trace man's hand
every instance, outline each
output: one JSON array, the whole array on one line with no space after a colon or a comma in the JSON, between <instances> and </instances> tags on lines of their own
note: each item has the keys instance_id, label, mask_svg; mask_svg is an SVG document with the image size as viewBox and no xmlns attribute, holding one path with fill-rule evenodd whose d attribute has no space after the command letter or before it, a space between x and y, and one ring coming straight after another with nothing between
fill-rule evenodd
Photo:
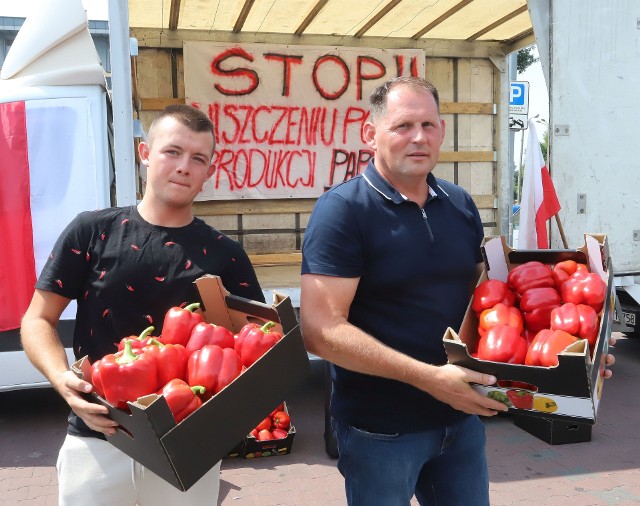
<instances>
[{"instance_id":1,"label":"man's hand","mask_svg":"<svg viewBox=\"0 0 640 506\"><path fill-rule=\"evenodd\" d=\"M486 385L492 385L497 381L495 377L450 364L440 366L432 366L433 370L424 385L415 385L427 392L435 398L447 404L460 411L471 414L476 414L484 416L493 416L500 412L508 411L507 405L481 394L472 388L470 383L474 383Z\"/></svg>"},{"instance_id":2,"label":"man's hand","mask_svg":"<svg viewBox=\"0 0 640 506\"><path fill-rule=\"evenodd\" d=\"M72 371L68 370L52 379L53 386L69 405L72 410L85 422L90 429L109 435L115 434L115 428L119 425L108 417L108 411L107 407L85 400L82 394L90 393L93 388L91 384L77 377Z\"/></svg>"}]
</instances>

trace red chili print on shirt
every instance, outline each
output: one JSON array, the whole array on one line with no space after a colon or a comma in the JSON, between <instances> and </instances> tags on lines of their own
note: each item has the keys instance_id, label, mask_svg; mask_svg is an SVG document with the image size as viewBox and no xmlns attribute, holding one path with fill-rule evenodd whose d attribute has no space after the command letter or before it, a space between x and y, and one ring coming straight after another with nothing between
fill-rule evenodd
<instances>
[{"instance_id":1,"label":"red chili print on shirt","mask_svg":"<svg viewBox=\"0 0 640 506\"><path fill-rule=\"evenodd\" d=\"M80 255L81 253L81 251L77 249L73 249L72 247L71 252L77 255Z\"/></svg>"},{"instance_id":2,"label":"red chili print on shirt","mask_svg":"<svg viewBox=\"0 0 640 506\"><path fill-rule=\"evenodd\" d=\"M185 264L185 270L187 270L191 268L192 264L192 262L188 259Z\"/></svg>"},{"instance_id":3,"label":"red chili print on shirt","mask_svg":"<svg viewBox=\"0 0 640 506\"><path fill-rule=\"evenodd\" d=\"M136 245L135 244L131 244L132 249L136 250L134 251L139 251L140 248Z\"/></svg>"},{"instance_id":4,"label":"red chili print on shirt","mask_svg":"<svg viewBox=\"0 0 640 506\"><path fill-rule=\"evenodd\" d=\"M167 277L162 277L159 276L155 277L155 280L161 282L165 280L166 278Z\"/></svg>"},{"instance_id":5,"label":"red chili print on shirt","mask_svg":"<svg viewBox=\"0 0 640 506\"><path fill-rule=\"evenodd\" d=\"M100 280L104 279L106 272L107 271L103 269L100 274L99 276L99 280Z\"/></svg>"},{"instance_id":6,"label":"red chili print on shirt","mask_svg":"<svg viewBox=\"0 0 640 506\"><path fill-rule=\"evenodd\" d=\"M176 243L172 241L169 241L165 243L165 247L166 245L167 247L175 245Z\"/></svg>"}]
</instances>

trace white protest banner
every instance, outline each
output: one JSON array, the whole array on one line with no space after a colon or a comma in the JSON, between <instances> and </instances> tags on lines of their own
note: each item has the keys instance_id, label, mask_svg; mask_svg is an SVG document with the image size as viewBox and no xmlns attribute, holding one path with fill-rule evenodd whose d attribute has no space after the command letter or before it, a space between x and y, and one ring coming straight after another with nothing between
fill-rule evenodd
<instances>
[{"instance_id":1,"label":"white protest banner","mask_svg":"<svg viewBox=\"0 0 640 506\"><path fill-rule=\"evenodd\" d=\"M398 75L425 76L425 60L422 50L406 49L381 49L255 44L235 44L193 41L184 44L186 103L194 105L207 112L214 124L217 144L214 160L216 171L199 196L200 200L284 198L311 198L320 196L328 187L348 179L363 171L373 154L362 140L361 128L368 117L368 97L373 89L387 80Z\"/></svg>"}]
</instances>

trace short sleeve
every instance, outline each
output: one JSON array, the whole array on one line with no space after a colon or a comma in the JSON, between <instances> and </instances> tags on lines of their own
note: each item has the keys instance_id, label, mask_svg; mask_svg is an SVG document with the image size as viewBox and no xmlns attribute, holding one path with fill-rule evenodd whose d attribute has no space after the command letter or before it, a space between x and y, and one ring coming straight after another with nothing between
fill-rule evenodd
<instances>
[{"instance_id":1,"label":"short sleeve","mask_svg":"<svg viewBox=\"0 0 640 506\"><path fill-rule=\"evenodd\" d=\"M336 192L328 192L319 198L311 215L305 234L302 249L302 274L317 274L341 277L360 277L363 272L364 263L363 238L354 209L344 197Z\"/></svg>"},{"instance_id":2,"label":"short sleeve","mask_svg":"<svg viewBox=\"0 0 640 506\"><path fill-rule=\"evenodd\" d=\"M79 299L85 284L90 254L89 250L92 234L89 218L90 212L82 212L70 222L58 238L49 257L42 270L36 283L36 288L52 292L70 299Z\"/></svg>"}]
</instances>

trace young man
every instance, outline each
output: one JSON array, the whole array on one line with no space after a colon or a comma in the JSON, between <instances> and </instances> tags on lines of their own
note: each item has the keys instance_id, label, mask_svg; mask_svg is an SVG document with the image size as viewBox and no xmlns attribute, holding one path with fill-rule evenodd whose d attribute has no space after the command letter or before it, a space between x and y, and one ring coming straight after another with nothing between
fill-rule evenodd
<instances>
[{"instance_id":1,"label":"young man","mask_svg":"<svg viewBox=\"0 0 640 506\"><path fill-rule=\"evenodd\" d=\"M192 281L205 274L219 274L225 287L233 294L265 302L252 265L241 246L194 216L192 206L194 199L215 170L211 164L215 146L212 123L204 113L190 106L178 105L166 108L150 126L148 141L139 145L140 159L147 169L147 186L142 201L135 206L80 213L60 236L37 282L35 294L22 322L21 337L24 349L30 359L71 407L68 433L57 460L60 506L75 505L216 505L219 486L219 463L187 492L181 492L134 461L105 440L104 434L113 434L117 424L106 416L108 412L105 407L85 401L81 394L91 392L91 384L77 378L70 369L56 327L62 312L73 298L78 305L73 345L76 358L88 355L91 362L116 351L115 345L122 337L138 334L149 325L155 326L154 336L161 334L164 315L169 308L199 300Z\"/></svg>"}]
</instances>

